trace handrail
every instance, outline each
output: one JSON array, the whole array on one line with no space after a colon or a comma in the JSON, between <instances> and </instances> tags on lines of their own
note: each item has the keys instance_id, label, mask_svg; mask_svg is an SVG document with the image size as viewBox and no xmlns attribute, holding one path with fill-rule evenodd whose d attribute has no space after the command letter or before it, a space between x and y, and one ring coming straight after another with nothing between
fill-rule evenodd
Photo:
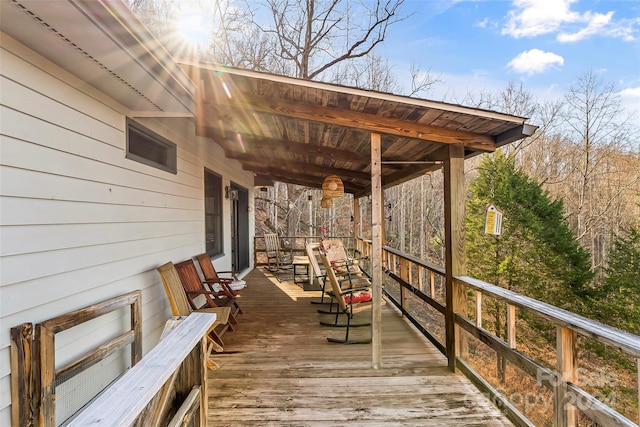
<instances>
[{"instance_id":1,"label":"handrail","mask_svg":"<svg viewBox=\"0 0 640 427\"><path fill-rule=\"evenodd\" d=\"M154 397L159 393L165 384L181 365L196 345L201 342L215 322L217 315L206 313L192 313L133 367L95 399L92 403L68 423L67 427L102 426L125 426L132 425Z\"/></svg>"},{"instance_id":2,"label":"handrail","mask_svg":"<svg viewBox=\"0 0 640 427\"><path fill-rule=\"evenodd\" d=\"M636 358L640 367L640 337L551 305L469 276L453 277L456 284L475 291L476 317L475 322L460 313L454 313L454 323L522 370L536 379L538 383L551 390L554 396L554 424L559 426L576 425L575 399L587 403L578 409L589 418L603 425L615 425L636 426L634 423L584 390L577 383L577 334L584 336L618 349ZM446 355L444 348L419 321L412 316L405 301L409 292L442 314L449 309L444 302L435 301L433 285L434 276L445 276L445 269L430 262L384 245L382 256L384 270L387 276L400 285L400 301L386 291L387 298L398 307L407 318ZM558 373L516 349L515 329L516 309L529 311L551 322L557 329L557 343ZM482 327L481 307L483 294L505 302L507 306L508 338L506 342ZM506 408L508 417L518 425L531 425L530 421L483 378L458 356L457 362L462 372ZM422 290L422 272L418 276L419 286L412 284L412 265L416 265L419 271L426 268L430 275L430 288L428 292ZM357 238L356 249L370 256L371 242Z\"/></svg>"},{"instance_id":3,"label":"handrail","mask_svg":"<svg viewBox=\"0 0 640 427\"><path fill-rule=\"evenodd\" d=\"M453 279L475 290L480 290L506 302L526 310L534 312L560 326L569 328L581 334L620 349L640 359L640 337L609 326L554 306L497 286L469 276L460 276Z\"/></svg>"}]
</instances>

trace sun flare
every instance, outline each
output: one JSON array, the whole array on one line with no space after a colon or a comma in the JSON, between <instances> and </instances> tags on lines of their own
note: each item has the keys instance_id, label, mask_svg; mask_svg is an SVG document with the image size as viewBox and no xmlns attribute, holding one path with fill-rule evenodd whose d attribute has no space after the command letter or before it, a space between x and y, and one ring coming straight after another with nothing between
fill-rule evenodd
<instances>
[{"instance_id":1,"label":"sun flare","mask_svg":"<svg viewBox=\"0 0 640 427\"><path fill-rule=\"evenodd\" d=\"M209 42L212 35L212 27L207 14L201 10L190 8L180 12L175 22L176 30L180 37L187 43L193 45L203 45Z\"/></svg>"}]
</instances>

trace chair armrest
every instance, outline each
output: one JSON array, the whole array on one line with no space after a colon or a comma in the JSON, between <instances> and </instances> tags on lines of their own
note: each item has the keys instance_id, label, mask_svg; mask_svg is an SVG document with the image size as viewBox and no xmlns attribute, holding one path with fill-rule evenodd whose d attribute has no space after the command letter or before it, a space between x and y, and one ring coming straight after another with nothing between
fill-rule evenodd
<instances>
[{"instance_id":1,"label":"chair armrest","mask_svg":"<svg viewBox=\"0 0 640 427\"><path fill-rule=\"evenodd\" d=\"M218 274L231 274L235 276L235 275L239 274L239 271L217 271Z\"/></svg>"},{"instance_id":2,"label":"chair armrest","mask_svg":"<svg viewBox=\"0 0 640 427\"><path fill-rule=\"evenodd\" d=\"M217 284L227 283L231 283L236 279L230 278L220 278L220 277L217 279L205 279L205 281L204 282L208 284L212 284L219 283Z\"/></svg>"},{"instance_id":3,"label":"chair armrest","mask_svg":"<svg viewBox=\"0 0 640 427\"><path fill-rule=\"evenodd\" d=\"M354 292L370 291L370 288L368 287L359 287L355 288L347 288L341 291L341 295L346 295L356 293Z\"/></svg>"}]
</instances>

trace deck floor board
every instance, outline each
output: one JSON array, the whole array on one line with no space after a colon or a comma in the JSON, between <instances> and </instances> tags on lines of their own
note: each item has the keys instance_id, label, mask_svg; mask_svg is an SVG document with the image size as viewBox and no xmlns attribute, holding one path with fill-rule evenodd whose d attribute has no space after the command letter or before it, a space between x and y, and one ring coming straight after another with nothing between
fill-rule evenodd
<instances>
[{"instance_id":1,"label":"deck floor board","mask_svg":"<svg viewBox=\"0 0 640 427\"><path fill-rule=\"evenodd\" d=\"M224 335L224 352L213 356L220 367L218 371L209 371L208 427L253 425L274 426L508 426L512 425L505 416L462 375L449 372L445 358L434 346L407 323L389 303L383 307L382 368L375 370L371 368L371 344L345 345L327 343L328 336L343 337L344 329L319 326L319 320L332 317L315 312L321 306L309 304L320 296L318 292L307 292L291 282L279 282L269 273L256 268L246 277L249 287L242 292L239 302L245 313L239 317L236 330ZM370 336L370 327L352 329L353 338ZM368 321L367 312L356 315L357 321Z\"/></svg>"}]
</instances>

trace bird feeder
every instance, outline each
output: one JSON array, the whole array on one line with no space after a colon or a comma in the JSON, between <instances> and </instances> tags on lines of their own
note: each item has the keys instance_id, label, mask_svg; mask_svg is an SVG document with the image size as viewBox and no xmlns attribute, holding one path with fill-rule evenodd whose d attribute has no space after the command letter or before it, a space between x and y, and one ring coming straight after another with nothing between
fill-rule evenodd
<instances>
[{"instance_id":1,"label":"bird feeder","mask_svg":"<svg viewBox=\"0 0 640 427\"><path fill-rule=\"evenodd\" d=\"M500 235L501 231L502 218L503 214L492 202L484 209L486 210L485 223L485 234Z\"/></svg>"}]
</instances>

